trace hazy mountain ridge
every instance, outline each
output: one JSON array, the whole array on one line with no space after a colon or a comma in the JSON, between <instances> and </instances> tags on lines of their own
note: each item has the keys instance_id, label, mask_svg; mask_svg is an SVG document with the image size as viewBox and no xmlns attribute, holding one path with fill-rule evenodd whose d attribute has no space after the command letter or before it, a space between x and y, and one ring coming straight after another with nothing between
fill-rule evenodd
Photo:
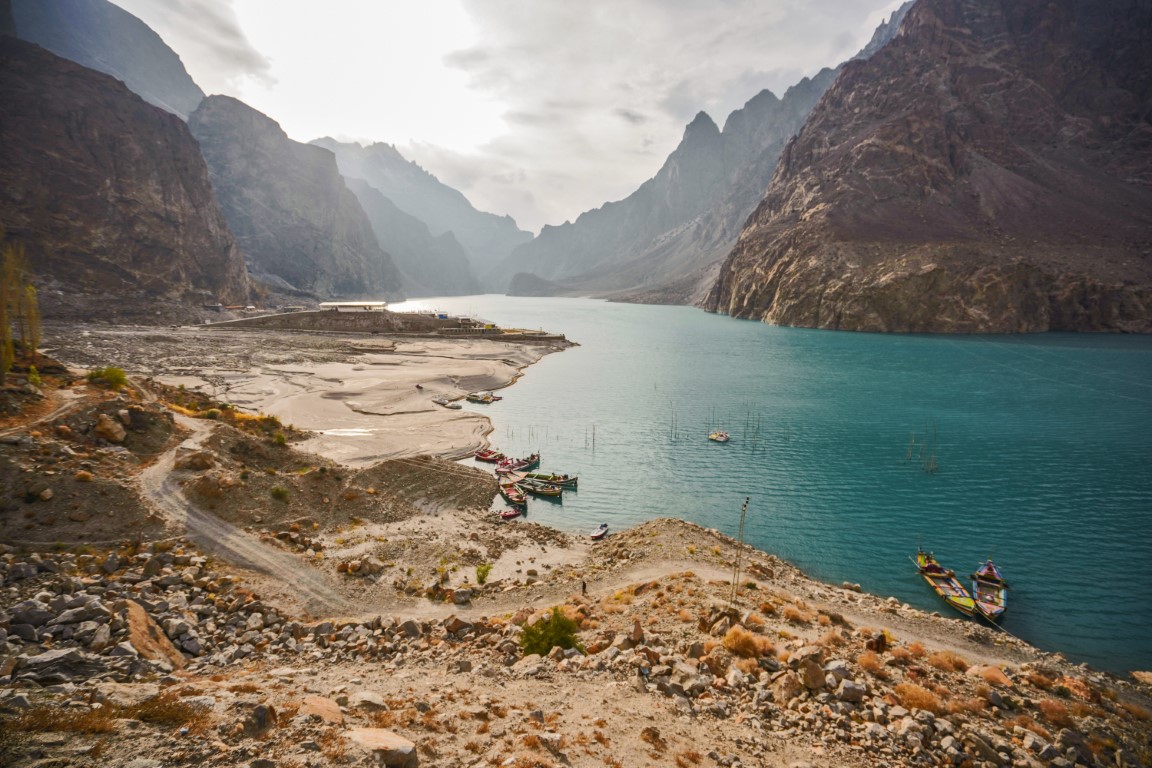
<instances>
[{"instance_id":1,"label":"hazy mountain ridge","mask_svg":"<svg viewBox=\"0 0 1152 768\"><path fill-rule=\"evenodd\" d=\"M559 283L573 293L599 293L630 301L658 303L696 303L704 299L719 264L737 240L741 225L759 202L773 174L780 152L836 77L840 69L825 69L789 88L782 99L765 89L729 115L721 132L703 112L686 128L683 140L656 175L627 198L581 214L575 222L544 228L534 241L518 248L503 268L506 274L528 272ZM870 43L858 56L870 55L889 41L911 3L906 4L876 30Z\"/></svg>"},{"instance_id":2,"label":"hazy mountain ridge","mask_svg":"<svg viewBox=\"0 0 1152 768\"><path fill-rule=\"evenodd\" d=\"M362 179L380 192L401 210L425 223L433 235L438 236L450 231L465 250L474 273L482 281L518 245L531 239L532 235L519 229L511 217L477 211L461 192L441 182L432 174L405 158L391 145L380 143L364 146L324 137L310 142L334 153L341 172L345 177Z\"/></svg>"},{"instance_id":3,"label":"hazy mountain ridge","mask_svg":"<svg viewBox=\"0 0 1152 768\"><path fill-rule=\"evenodd\" d=\"M382 247L389 253L401 274L406 294L420 296L455 295L468 295L482 292L479 284L472 272L465 251L450 231L435 238L423 222L401 210L378 190L362 179L346 178L347 185L360 202Z\"/></svg>"},{"instance_id":4,"label":"hazy mountain ridge","mask_svg":"<svg viewBox=\"0 0 1152 768\"><path fill-rule=\"evenodd\" d=\"M1139 1L1087 7L1068 0L1004 4L995 0L922 0L907 15L895 40L867 61L851 63L786 150L765 199L747 223L709 298L708 309L780 324L863 330L946 332L1018 332L1056 330L1152 331L1152 135L1149 125L1152 8Z\"/></svg>"},{"instance_id":5,"label":"hazy mountain ridge","mask_svg":"<svg viewBox=\"0 0 1152 768\"><path fill-rule=\"evenodd\" d=\"M291 140L275 121L232 97L212 96L205 98L189 118L189 126L200 145L227 221L254 270L277 276L297 289L328 297L398 297L402 295L401 276L389 256L380 247L364 210L341 176L331 151Z\"/></svg>"},{"instance_id":6,"label":"hazy mountain ridge","mask_svg":"<svg viewBox=\"0 0 1152 768\"><path fill-rule=\"evenodd\" d=\"M122 80L129 88L150 103L186 119L204 97L204 93L188 74L178 55L144 22L106 0L11 0L17 37L38 44L62 57Z\"/></svg>"},{"instance_id":7,"label":"hazy mountain ridge","mask_svg":"<svg viewBox=\"0 0 1152 768\"><path fill-rule=\"evenodd\" d=\"M4 103L0 129L0 218L9 236L25 245L47 316L64 310L56 305L78 295L97 296L105 302L108 317L127 309L115 306L116 299L130 298L138 311L153 315L163 302L244 302L249 288L243 260L216 200L199 147L184 123L177 117L148 104L115 79L59 57L35 45L6 36L0 38L0 102Z\"/></svg>"}]
</instances>

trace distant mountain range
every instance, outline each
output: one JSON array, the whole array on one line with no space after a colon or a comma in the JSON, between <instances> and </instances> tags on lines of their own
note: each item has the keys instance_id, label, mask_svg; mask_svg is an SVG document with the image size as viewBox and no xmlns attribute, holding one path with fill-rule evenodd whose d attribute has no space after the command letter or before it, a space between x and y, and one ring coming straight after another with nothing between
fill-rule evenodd
<instances>
[{"instance_id":1,"label":"distant mountain range","mask_svg":"<svg viewBox=\"0 0 1152 768\"><path fill-rule=\"evenodd\" d=\"M506 285L494 285L489 276L516 247L531 240L532 235L519 229L511 217L477 211L461 192L446 185L415 163L407 160L391 145L380 143L363 146L357 143L347 143L324 137L311 143L334 152L342 175L352 179L360 179L379 191L401 210L425 223L432 234L438 236L450 231L464 249L474 274L489 286L502 290Z\"/></svg>"},{"instance_id":2,"label":"distant mountain range","mask_svg":"<svg viewBox=\"0 0 1152 768\"><path fill-rule=\"evenodd\" d=\"M628 196L532 237L510 218L477 211L465 197L384 143L365 146L323 138L306 145L287 138L275 120L228 96L204 97L177 56L142 22L104 0L0 0L3 41L0 224L25 244L52 305L74 312L84 303L66 297L124 296L185 303L245 301L252 287L311 297L433 295L498 290L524 295L598 295L628 301L699 304L710 310L774 323L855 330L977 332L1083 330L1152 332L1152 7L1144 0L1085 3L1069 0L919 0L896 11L853 60L800 81L780 98L765 90L727 117L722 130L706 113L698 114L658 173ZM11 38L13 32L78 63Z\"/></svg>"},{"instance_id":3,"label":"distant mountain range","mask_svg":"<svg viewBox=\"0 0 1152 768\"><path fill-rule=\"evenodd\" d=\"M576 221L557 227L545 227L536 239L518 249L504 265L504 274L531 273L576 294L594 293L632 301L681 304L701 301L709 289L719 263L735 243L741 225L762 198L786 141L800 129L805 119L840 70L826 69L788 89L781 100L765 89L728 117L722 132L703 111L687 126L682 140L657 174L624 200L581 214ZM871 55L890 40L911 3L907 3L879 28L857 59ZM534 283L518 280L518 290Z\"/></svg>"}]
</instances>

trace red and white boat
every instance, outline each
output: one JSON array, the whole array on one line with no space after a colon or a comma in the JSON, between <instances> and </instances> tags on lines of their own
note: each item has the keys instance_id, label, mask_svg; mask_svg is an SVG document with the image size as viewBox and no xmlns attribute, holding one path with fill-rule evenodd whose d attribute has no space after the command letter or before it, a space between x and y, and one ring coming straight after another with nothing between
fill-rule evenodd
<instances>
[{"instance_id":1,"label":"red and white boat","mask_svg":"<svg viewBox=\"0 0 1152 768\"><path fill-rule=\"evenodd\" d=\"M502 461L506 458L504 454L494 449L487 449L474 452L474 458L479 461L493 463L497 463Z\"/></svg>"},{"instance_id":2,"label":"red and white boat","mask_svg":"<svg viewBox=\"0 0 1152 768\"><path fill-rule=\"evenodd\" d=\"M517 459L509 458L502 459L497 465L496 470L497 474L508 474L514 472L524 471L538 467L540 463L540 453L534 453L527 457Z\"/></svg>"}]
</instances>

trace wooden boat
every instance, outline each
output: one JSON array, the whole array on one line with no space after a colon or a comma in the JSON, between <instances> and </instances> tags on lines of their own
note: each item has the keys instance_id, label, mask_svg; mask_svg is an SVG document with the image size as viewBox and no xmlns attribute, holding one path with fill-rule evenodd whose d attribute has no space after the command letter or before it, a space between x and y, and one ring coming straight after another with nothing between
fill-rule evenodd
<instances>
[{"instance_id":1,"label":"wooden boat","mask_svg":"<svg viewBox=\"0 0 1152 768\"><path fill-rule=\"evenodd\" d=\"M608 523L602 523L596 530L591 533L590 538L593 540L601 540L607 535L608 529Z\"/></svg>"},{"instance_id":2,"label":"wooden boat","mask_svg":"<svg viewBox=\"0 0 1152 768\"><path fill-rule=\"evenodd\" d=\"M505 520L513 519L521 515L521 509L516 508L502 510L499 514L501 518Z\"/></svg>"},{"instance_id":3,"label":"wooden boat","mask_svg":"<svg viewBox=\"0 0 1152 768\"><path fill-rule=\"evenodd\" d=\"M993 621L999 620L1006 610L1008 585L997 566L989 559L984 563L971 575L972 583L972 593L977 611L988 620Z\"/></svg>"},{"instance_id":4,"label":"wooden boat","mask_svg":"<svg viewBox=\"0 0 1152 768\"><path fill-rule=\"evenodd\" d=\"M534 453L527 457L518 459L506 458L497 464L496 471L499 474L508 474L514 472L522 471L534 468L538 466L540 462L540 453Z\"/></svg>"},{"instance_id":5,"label":"wooden boat","mask_svg":"<svg viewBox=\"0 0 1152 768\"><path fill-rule=\"evenodd\" d=\"M484 404L489 404L503 399L501 396L497 396L488 390L484 392L475 392L467 394L466 399L470 402Z\"/></svg>"},{"instance_id":6,"label":"wooden boat","mask_svg":"<svg viewBox=\"0 0 1152 768\"><path fill-rule=\"evenodd\" d=\"M460 409L463 407L458 403L453 401L445 396L433 398L434 403L449 409Z\"/></svg>"},{"instance_id":7,"label":"wooden boat","mask_svg":"<svg viewBox=\"0 0 1152 768\"><path fill-rule=\"evenodd\" d=\"M527 478L516 484L524 490L533 495L548 497L560 497L563 492L563 488L557 485L537 480Z\"/></svg>"},{"instance_id":8,"label":"wooden boat","mask_svg":"<svg viewBox=\"0 0 1152 768\"><path fill-rule=\"evenodd\" d=\"M494 449L489 449L474 452L474 458L479 461L493 463L497 463L504 460L506 458L504 454Z\"/></svg>"},{"instance_id":9,"label":"wooden boat","mask_svg":"<svg viewBox=\"0 0 1152 768\"><path fill-rule=\"evenodd\" d=\"M553 473L533 473L529 472L524 475L525 479L537 480L567 488L577 488L578 477L565 474Z\"/></svg>"},{"instance_id":10,"label":"wooden boat","mask_svg":"<svg viewBox=\"0 0 1152 768\"><path fill-rule=\"evenodd\" d=\"M725 443L730 440L729 434L725 431L715 431L709 434L708 439L715 442Z\"/></svg>"},{"instance_id":11,"label":"wooden boat","mask_svg":"<svg viewBox=\"0 0 1152 768\"><path fill-rule=\"evenodd\" d=\"M501 496L510 504L524 506L527 502L527 498L525 492L519 485L511 484L502 484L499 486Z\"/></svg>"},{"instance_id":12,"label":"wooden boat","mask_svg":"<svg viewBox=\"0 0 1152 768\"><path fill-rule=\"evenodd\" d=\"M922 550L918 550L916 562L919 572L925 580L940 597L949 605L960 612L970 616L974 614L976 610L975 602L960 582L956 579L954 571L943 568L931 553Z\"/></svg>"}]
</instances>

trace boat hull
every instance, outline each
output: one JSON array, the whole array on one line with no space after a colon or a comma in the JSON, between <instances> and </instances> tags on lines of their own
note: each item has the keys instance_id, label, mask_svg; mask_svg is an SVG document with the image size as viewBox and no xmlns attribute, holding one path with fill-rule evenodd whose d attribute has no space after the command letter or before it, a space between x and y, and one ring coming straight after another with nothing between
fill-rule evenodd
<instances>
[{"instance_id":1,"label":"boat hull","mask_svg":"<svg viewBox=\"0 0 1152 768\"><path fill-rule=\"evenodd\" d=\"M965 615L970 616L974 615L977 610L976 602L955 576L954 572L943 568L930 553L920 551L917 556L917 564L920 574L938 596L942 598L946 604Z\"/></svg>"}]
</instances>

